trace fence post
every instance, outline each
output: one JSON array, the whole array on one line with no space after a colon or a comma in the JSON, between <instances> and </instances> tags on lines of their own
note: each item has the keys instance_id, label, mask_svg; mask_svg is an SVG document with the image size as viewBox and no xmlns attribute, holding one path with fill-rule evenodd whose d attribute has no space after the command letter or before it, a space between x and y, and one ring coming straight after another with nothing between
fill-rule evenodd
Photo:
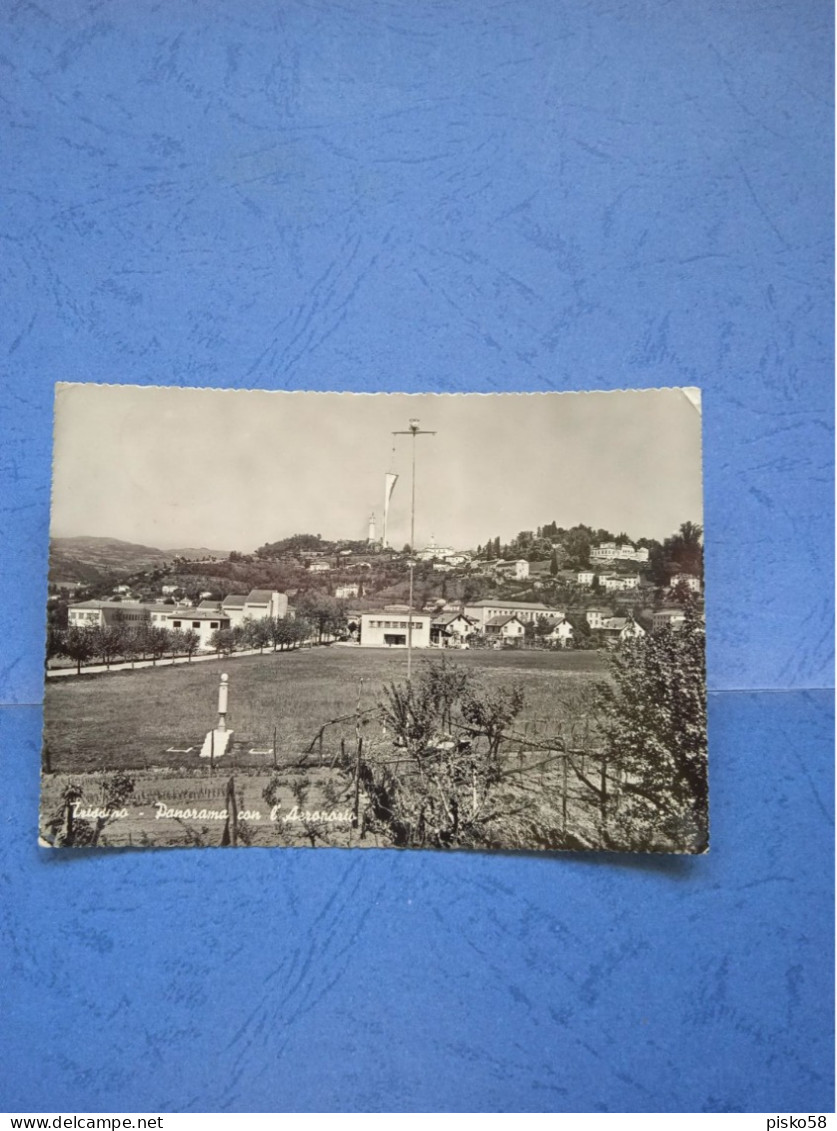
<instances>
[{"instance_id":1,"label":"fence post","mask_svg":"<svg viewBox=\"0 0 837 1131\"><path fill-rule=\"evenodd\" d=\"M227 812L227 817L221 841L222 846L238 847L238 807L235 792L234 778L232 775L227 783L225 805Z\"/></svg>"},{"instance_id":2,"label":"fence post","mask_svg":"<svg viewBox=\"0 0 837 1131\"><path fill-rule=\"evenodd\" d=\"M354 793L353 814L352 827L357 829L359 822L360 780L360 772L363 737L358 737L355 764L355 774Z\"/></svg>"}]
</instances>

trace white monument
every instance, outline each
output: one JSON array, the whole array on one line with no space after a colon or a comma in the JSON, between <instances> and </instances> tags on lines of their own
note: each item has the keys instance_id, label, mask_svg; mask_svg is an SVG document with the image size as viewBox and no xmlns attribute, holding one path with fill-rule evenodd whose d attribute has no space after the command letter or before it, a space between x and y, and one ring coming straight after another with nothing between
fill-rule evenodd
<instances>
[{"instance_id":1,"label":"white monument","mask_svg":"<svg viewBox=\"0 0 837 1131\"><path fill-rule=\"evenodd\" d=\"M199 757L216 759L226 753L230 746L234 732L227 729L226 720L228 705L228 675L225 673L220 675L220 682L218 696L218 721L216 727L207 733Z\"/></svg>"}]
</instances>

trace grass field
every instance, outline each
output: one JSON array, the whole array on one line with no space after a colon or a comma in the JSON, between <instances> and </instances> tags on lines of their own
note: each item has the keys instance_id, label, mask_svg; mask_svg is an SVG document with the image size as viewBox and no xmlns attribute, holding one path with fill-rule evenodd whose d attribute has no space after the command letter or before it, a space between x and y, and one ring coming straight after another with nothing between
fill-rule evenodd
<instances>
[{"instance_id":1,"label":"grass field","mask_svg":"<svg viewBox=\"0 0 837 1131\"><path fill-rule=\"evenodd\" d=\"M236 732L236 766L270 767L269 755L247 755L247 749L266 750L272 746L275 727L279 764L295 760L309 746L324 722L354 714L359 696L362 709L374 707L386 682L405 680L406 654L397 651L330 647L162 668L151 668L48 682L46 689L44 738L52 771L67 772L164 767L191 769L205 764L194 751L188 755L167 752L199 745L216 719L219 673L230 673L229 726ZM604 675L605 657L593 651L506 651L474 650L448 654L447 661L478 672L489 685L520 683L526 696L521 724L554 718L561 698L569 691ZM326 730L325 744L354 735L354 720ZM420 671L431 655L414 652L414 673Z\"/></svg>"},{"instance_id":2,"label":"grass field","mask_svg":"<svg viewBox=\"0 0 837 1131\"><path fill-rule=\"evenodd\" d=\"M135 786L122 819L110 821L99 843L112 846L221 844L224 831L224 795L232 774L240 811L245 813L246 842L255 846L319 843L376 846L376 836L361 836L343 819L312 837L304 825L273 816L262 794L269 781L278 779L278 809L287 816L299 801L310 810L343 810L353 802L351 780L330 765L344 740L348 752L356 750L355 710L374 711L386 683L406 680L406 655L402 652L333 647L90 676L47 682L44 737L49 769L42 779L42 828L49 839L50 820L61 812L63 790L81 786L84 806L105 805L103 790L112 771L127 770ZM595 652L473 651L447 655L445 661L474 672L489 686L522 685L526 704L513 729L527 740L508 745L508 758L523 774L508 785L510 809L521 804L555 811L556 767L540 768L544 755L536 749L537 737L576 723L579 693L606 672L605 658ZM235 732L234 748L213 767L198 755L205 733L216 721L218 678L223 670L230 676L228 724ZM375 716L363 725L364 749L385 747L392 742ZM575 827L588 827L588 802L579 794L571 800ZM440 653L414 653L414 675ZM322 745L316 738L324 723L343 720L324 729ZM276 733L275 774L273 744Z\"/></svg>"}]
</instances>

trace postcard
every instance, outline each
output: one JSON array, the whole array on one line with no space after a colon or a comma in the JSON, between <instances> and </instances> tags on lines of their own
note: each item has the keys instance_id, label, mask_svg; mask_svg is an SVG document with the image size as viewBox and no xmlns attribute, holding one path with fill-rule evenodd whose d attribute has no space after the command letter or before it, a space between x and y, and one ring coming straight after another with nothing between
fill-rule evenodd
<instances>
[{"instance_id":1,"label":"postcard","mask_svg":"<svg viewBox=\"0 0 837 1131\"><path fill-rule=\"evenodd\" d=\"M530 394L358 394L60 384L56 388L40 829L40 844L57 848L210 846L564 850L701 853L708 847L708 814L700 391L693 388Z\"/></svg>"}]
</instances>

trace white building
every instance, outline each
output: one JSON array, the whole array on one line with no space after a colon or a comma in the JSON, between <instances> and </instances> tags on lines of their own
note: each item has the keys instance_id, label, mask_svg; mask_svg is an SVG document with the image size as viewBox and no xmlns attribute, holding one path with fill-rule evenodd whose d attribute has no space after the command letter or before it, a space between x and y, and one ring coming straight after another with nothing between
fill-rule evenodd
<instances>
[{"instance_id":1,"label":"white building","mask_svg":"<svg viewBox=\"0 0 837 1131\"><path fill-rule=\"evenodd\" d=\"M685 585L691 592L700 592L701 586L700 579L693 575L685 573L677 573L670 578L670 586L672 589L681 584Z\"/></svg>"},{"instance_id":2,"label":"white building","mask_svg":"<svg viewBox=\"0 0 837 1131\"><path fill-rule=\"evenodd\" d=\"M218 608L213 609L199 608L170 609L165 622L162 626L172 631L193 632L199 637L199 650L204 651L211 650L211 638L216 631L231 628L229 618Z\"/></svg>"},{"instance_id":3,"label":"white building","mask_svg":"<svg viewBox=\"0 0 837 1131\"><path fill-rule=\"evenodd\" d=\"M591 630L599 630L603 629L606 621L613 618L614 614L612 608L601 606L592 606L586 610L586 619Z\"/></svg>"},{"instance_id":4,"label":"white building","mask_svg":"<svg viewBox=\"0 0 837 1131\"><path fill-rule=\"evenodd\" d=\"M455 555L456 552L453 547L445 546L440 546L435 543L435 539L431 539L431 542L424 548L416 552L415 558L420 561L445 560Z\"/></svg>"},{"instance_id":5,"label":"white building","mask_svg":"<svg viewBox=\"0 0 837 1131\"><path fill-rule=\"evenodd\" d=\"M441 646L460 647L477 631L474 622L460 612L449 612L436 615L431 624L431 641Z\"/></svg>"},{"instance_id":6,"label":"white building","mask_svg":"<svg viewBox=\"0 0 837 1131\"><path fill-rule=\"evenodd\" d=\"M286 594L275 591L253 589L248 595L231 594L224 598L219 609L229 620L232 628L243 624L245 620L258 620L266 618L285 618L288 614L288 599Z\"/></svg>"},{"instance_id":7,"label":"white building","mask_svg":"<svg viewBox=\"0 0 837 1131\"><path fill-rule=\"evenodd\" d=\"M528 578L530 573L530 569L529 562L523 558L509 562L503 561L496 563L495 568L496 572L505 577L516 580L524 580Z\"/></svg>"},{"instance_id":8,"label":"white building","mask_svg":"<svg viewBox=\"0 0 837 1131\"><path fill-rule=\"evenodd\" d=\"M594 570L580 570L576 575L577 584L588 587L592 586L594 578L596 575Z\"/></svg>"},{"instance_id":9,"label":"white building","mask_svg":"<svg viewBox=\"0 0 837 1131\"><path fill-rule=\"evenodd\" d=\"M525 635L525 624L515 615L505 616L501 615L490 618L486 623L484 630L486 638L493 638L503 641L513 642L522 640Z\"/></svg>"},{"instance_id":10,"label":"white building","mask_svg":"<svg viewBox=\"0 0 837 1131\"><path fill-rule=\"evenodd\" d=\"M559 616L563 614L541 603L494 600L482 600L465 605L463 610L465 615L475 620L480 630L484 629L488 619L499 616L516 616L523 622L533 622L540 616Z\"/></svg>"},{"instance_id":11,"label":"white building","mask_svg":"<svg viewBox=\"0 0 837 1131\"><path fill-rule=\"evenodd\" d=\"M551 630L543 639L547 642L556 647L568 647L572 642L574 630L571 624L566 618L563 618L555 623Z\"/></svg>"},{"instance_id":12,"label":"white building","mask_svg":"<svg viewBox=\"0 0 837 1131\"><path fill-rule=\"evenodd\" d=\"M652 617L652 625L654 630L667 627L677 628L685 622L685 614L682 608L676 607L667 607L653 612Z\"/></svg>"},{"instance_id":13,"label":"white building","mask_svg":"<svg viewBox=\"0 0 837 1131\"><path fill-rule=\"evenodd\" d=\"M359 583L350 583L348 584L340 585L335 588L335 597L338 599L348 599L359 595Z\"/></svg>"},{"instance_id":14,"label":"white building","mask_svg":"<svg viewBox=\"0 0 837 1131\"><path fill-rule=\"evenodd\" d=\"M600 578L600 583L603 589L611 591L623 591L637 589L639 582L639 575L602 574Z\"/></svg>"},{"instance_id":15,"label":"white building","mask_svg":"<svg viewBox=\"0 0 837 1131\"><path fill-rule=\"evenodd\" d=\"M429 614L413 612L411 619L408 612L385 612L363 612L360 618L360 645L368 647L406 647L409 628L412 623L412 647L417 648L425 648L430 646L430 630L433 617Z\"/></svg>"}]
</instances>

